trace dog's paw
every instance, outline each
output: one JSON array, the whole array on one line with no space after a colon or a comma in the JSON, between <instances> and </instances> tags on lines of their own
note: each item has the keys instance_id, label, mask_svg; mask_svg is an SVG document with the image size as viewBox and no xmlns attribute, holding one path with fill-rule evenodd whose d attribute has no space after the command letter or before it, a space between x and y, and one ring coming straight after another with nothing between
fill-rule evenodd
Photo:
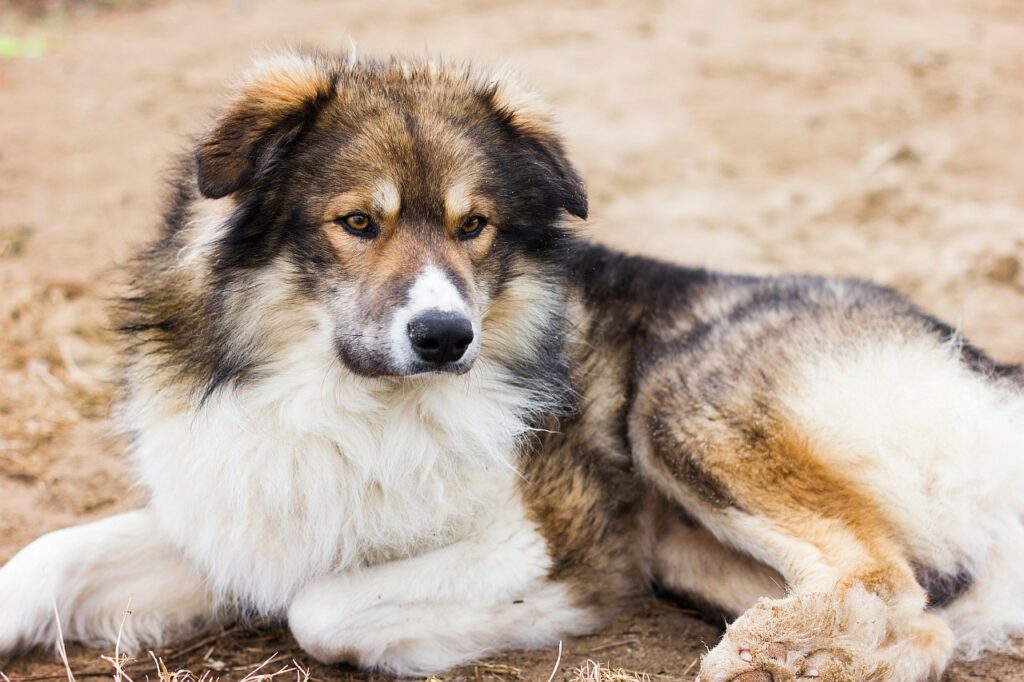
<instances>
[{"instance_id":1,"label":"dog's paw","mask_svg":"<svg viewBox=\"0 0 1024 682\"><path fill-rule=\"evenodd\" d=\"M12 624L11 614L6 613L4 608L0 606L0 659L10 656L17 652L19 645L19 634Z\"/></svg>"},{"instance_id":2,"label":"dog's paw","mask_svg":"<svg viewBox=\"0 0 1024 682\"><path fill-rule=\"evenodd\" d=\"M855 656L847 649L834 645L829 649L807 651L797 647L791 647L782 642L751 642L738 646L730 642L724 647L724 641L704 659L699 677L700 682L788 682L793 681L816 682L857 682L878 677L855 660Z\"/></svg>"},{"instance_id":3,"label":"dog's paw","mask_svg":"<svg viewBox=\"0 0 1024 682\"><path fill-rule=\"evenodd\" d=\"M51 615L48 620L46 613L26 602L22 595L15 594L5 588L0 579L0 658L6 658L38 644L47 636L50 625L55 618Z\"/></svg>"},{"instance_id":4,"label":"dog's paw","mask_svg":"<svg viewBox=\"0 0 1024 682\"><path fill-rule=\"evenodd\" d=\"M48 564L43 561L35 546L44 544L38 540L0 567L0 657L7 657L38 645L55 641L56 633L53 587Z\"/></svg>"},{"instance_id":5,"label":"dog's paw","mask_svg":"<svg viewBox=\"0 0 1024 682\"><path fill-rule=\"evenodd\" d=\"M805 595L778 600L762 600L728 627L723 640L704 657L698 679L702 682L781 682L800 681L845 682L884 679L888 666L882 646L887 630L886 606L880 599L857 587L841 598L833 594Z\"/></svg>"}]
</instances>

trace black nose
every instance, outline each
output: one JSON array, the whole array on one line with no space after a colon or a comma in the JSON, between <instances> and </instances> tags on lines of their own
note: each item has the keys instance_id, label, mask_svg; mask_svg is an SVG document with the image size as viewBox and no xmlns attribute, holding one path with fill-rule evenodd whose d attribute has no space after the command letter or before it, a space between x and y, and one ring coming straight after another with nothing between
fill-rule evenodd
<instances>
[{"instance_id":1,"label":"black nose","mask_svg":"<svg viewBox=\"0 0 1024 682\"><path fill-rule=\"evenodd\" d=\"M440 364L459 360L464 354L474 337L472 325L469 319L462 314L437 310L430 310L415 317L408 325L408 336L417 354L423 361Z\"/></svg>"}]
</instances>

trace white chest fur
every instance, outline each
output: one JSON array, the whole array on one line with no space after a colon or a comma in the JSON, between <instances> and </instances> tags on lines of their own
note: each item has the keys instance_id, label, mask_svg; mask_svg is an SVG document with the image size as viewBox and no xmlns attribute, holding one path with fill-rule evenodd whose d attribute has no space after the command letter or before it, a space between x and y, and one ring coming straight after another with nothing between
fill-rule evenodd
<instances>
[{"instance_id":1,"label":"white chest fur","mask_svg":"<svg viewBox=\"0 0 1024 682\"><path fill-rule=\"evenodd\" d=\"M205 572L216 594L264 613L279 613L295 592L314 576L419 553L441 546L471 531L487 514L488 504L498 495L507 496L517 480L516 444L527 427L524 420L536 397L512 387L503 372L482 359L468 375L398 380L365 380L350 375L331 358L308 347L295 349L276 362L261 382L211 398L201 410L168 410L158 396L129 403L125 416L139 437L134 453L141 480L151 492L151 506L169 537Z\"/></svg>"}]
</instances>

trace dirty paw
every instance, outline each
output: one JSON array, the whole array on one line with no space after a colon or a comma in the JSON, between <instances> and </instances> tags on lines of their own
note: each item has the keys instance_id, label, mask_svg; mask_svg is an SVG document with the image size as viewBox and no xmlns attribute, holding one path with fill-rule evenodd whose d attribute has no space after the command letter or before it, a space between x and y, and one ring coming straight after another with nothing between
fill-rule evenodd
<instances>
[{"instance_id":1,"label":"dirty paw","mask_svg":"<svg viewBox=\"0 0 1024 682\"><path fill-rule=\"evenodd\" d=\"M745 648L731 647L732 651L720 646L704 657L699 682L786 682L797 680L832 682L856 679L849 667L849 656L843 651L823 651L806 652L791 650L780 642L750 644Z\"/></svg>"},{"instance_id":2,"label":"dirty paw","mask_svg":"<svg viewBox=\"0 0 1024 682\"><path fill-rule=\"evenodd\" d=\"M884 638L884 619L880 601L859 593L855 597L865 599L852 610L849 602L826 594L808 595L778 600L763 600L729 626L722 641L703 658L699 682L788 682L798 680L833 682L876 679L884 666L878 648Z\"/></svg>"}]
</instances>

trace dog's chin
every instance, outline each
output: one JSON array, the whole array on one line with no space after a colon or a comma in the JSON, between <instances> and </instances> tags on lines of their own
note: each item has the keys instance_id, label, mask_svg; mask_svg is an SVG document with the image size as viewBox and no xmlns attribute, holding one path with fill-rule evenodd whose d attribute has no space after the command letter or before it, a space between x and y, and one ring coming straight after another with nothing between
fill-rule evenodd
<instances>
[{"instance_id":1,"label":"dog's chin","mask_svg":"<svg viewBox=\"0 0 1024 682\"><path fill-rule=\"evenodd\" d=\"M479 348L478 344L473 344L459 360L441 363L423 361L417 357L410 350L404 349L392 361L392 365L395 369L391 376L404 377L427 377L441 375L464 375L471 371L479 357Z\"/></svg>"},{"instance_id":2,"label":"dog's chin","mask_svg":"<svg viewBox=\"0 0 1024 682\"><path fill-rule=\"evenodd\" d=\"M337 354L343 366L354 374L366 378L399 378L428 377L432 375L464 375L472 369L477 359L475 355L469 358L464 358L457 361L440 364L415 360L399 363L388 357L377 357L366 354L355 354L342 351Z\"/></svg>"},{"instance_id":3,"label":"dog's chin","mask_svg":"<svg viewBox=\"0 0 1024 682\"><path fill-rule=\"evenodd\" d=\"M452 375L462 375L468 373L472 368L474 364L474 360L445 363L440 365L432 363L419 362L415 363L405 371L401 372L398 376L404 376L411 377L434 374L439 375L447 374Z\"/></svg>"}]
</instances>

